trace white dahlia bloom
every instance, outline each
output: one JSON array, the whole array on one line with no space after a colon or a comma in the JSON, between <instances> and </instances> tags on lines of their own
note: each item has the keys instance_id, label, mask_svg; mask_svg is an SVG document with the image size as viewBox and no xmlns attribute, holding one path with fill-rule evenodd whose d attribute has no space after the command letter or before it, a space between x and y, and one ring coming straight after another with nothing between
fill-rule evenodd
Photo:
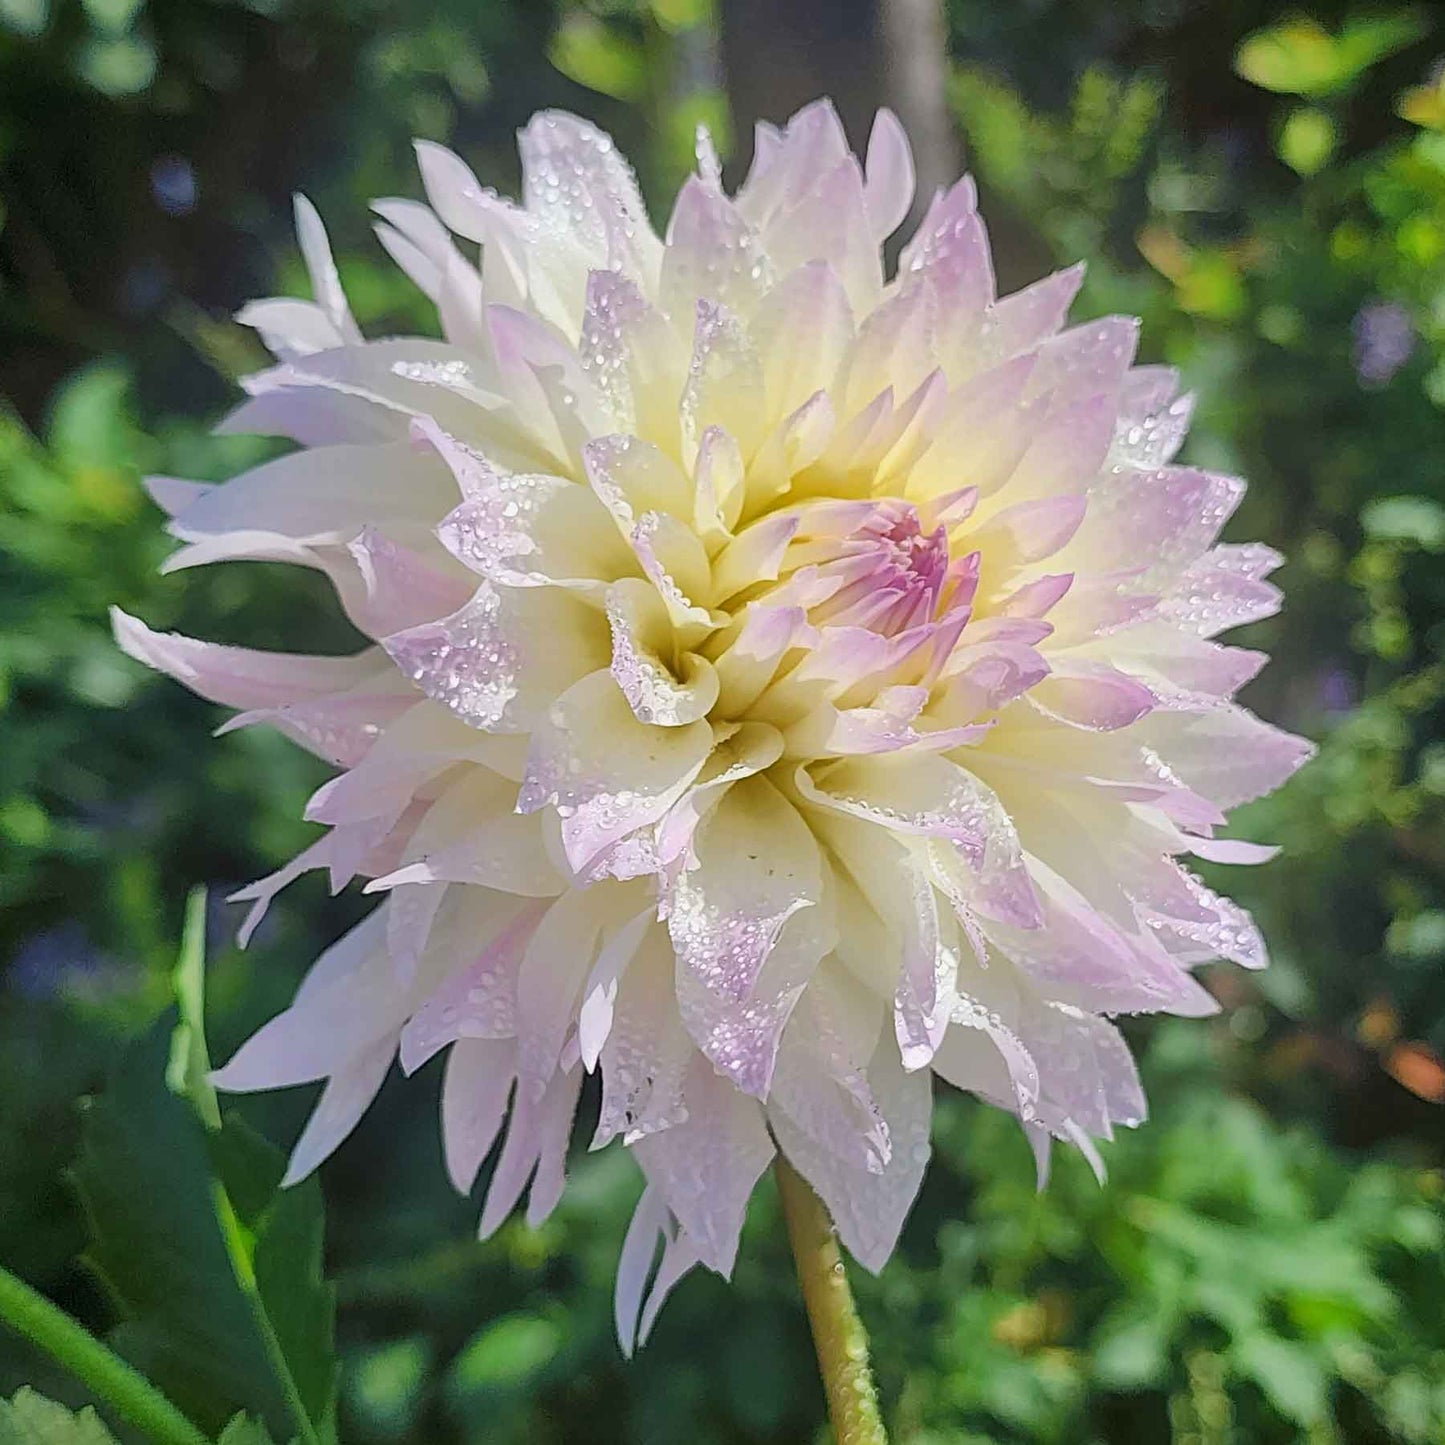
<instances>
[{"instance_id":1,"label":"white dahlia bloom","mask_svg":"<svg viewBox=\"0 0 1445 1445\"><path fill-rule=\"evenodd\" d=\"M353 1129L398 1053L405 1072L447 1049L441 1125L452 1180L467 1191L499 1137L480 1229L494 1231L527 1190L534 1223L556 1204L583 1077L601 1076L595 1147L620 1136L647 1179L619 1269L617 1315L625 1349L645 1335L668 1288L695 1263L728 1273L752 1188L779 1150L821 1195L852 1255L875 1271L890 1255L928 1159L933 1074L1019 1116L1044 1169L1052 1138L1082 1149L1143 1118L1146 1103L1114 1015L1215 1010L1189 968L1216 956L1259 968L1265 951L1246 913L1204 886L1180 858L1257 862L1266 850L1213 837L1227 808L1276 787L1310 751L1230 700L1265 658L1211 639L1277 608L1270 548L1216 543L1243 484L1173 462L1191 412L1171 370L1133 366L1137 322L1117 316L1062 330L1078 267L999 299L971 180L936 196L890 280L880 248L910 209L914 181L906 136L882 111L861 165L823 102L758 133L753 170L730 198L706 136L661 240L649 224L633 174L605 135L568 114L541 114L522 132L523 204L500 199L444 148L417 147L429 203L377 202L381 243L437 307L445 339L364 339L349 312L319 219L303 200L297 217L316 300L263 300L241 313L278 357L223 428L291 438L298 449L219 486L155 481L181 548L171 567L261 557L322 569L371 646L352 658L269 655L161 634L118 614L121 646L239 714L227 727L270 724L340 768L307 809L327 832L282 871L248 888L247 934L276 891L308 869L328 869L334 889L359 876L382 904L316 962L294 1000L215 1075L232 1092L326 1081L290 1163L291 1180L310 1172Z\"/></svg>"}]
</instances>

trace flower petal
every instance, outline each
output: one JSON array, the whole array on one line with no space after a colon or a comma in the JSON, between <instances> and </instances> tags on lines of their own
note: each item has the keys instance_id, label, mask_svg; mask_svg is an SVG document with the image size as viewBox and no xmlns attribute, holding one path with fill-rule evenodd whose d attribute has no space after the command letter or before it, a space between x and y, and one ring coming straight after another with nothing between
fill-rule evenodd
<instances>
[{"instance_id":1,"label":"flower petal","mask_svg":"<svg viewBox=\"0 0 1445 1445\"><path fill-rule=\"evenodd\" d=\"M880 108L876 115L869 139L865 164L865 202L874 243L881 246L904 221L913 203L915 176L912 154L906 132L894 113L886 108Z\"/></svg>"},{"instance_id":2,"label":"flower petal","mask_svg":"<svg viewBox=\"0 0 1445 1445\"><path fill-rule=\"evenodd\" d=\"M549 805L559 810L564 850L574 870L584 871L606 847L640 828L659 820L701 769L713 747L712 728L703 720L672 727L659 727L639 722L610 672L604 670L588 675L563 694L534 729L525 778L516 806L527 813Z\"/></svg>"},{"instance_id":3,"label":"flower petal","mask_svg":"<svg viewBox=\"0 0 1445 1445\"><path fill-rule=\"evenodd\" d=\"M292 1151L280 1187L290 1187L307 1177L350 1135L378 1092L396 1053L396 1038L394 1034L375 1042L344 1067L331 1075Z\"/></svg>"},{"instance_id":4,"label":"flower petal","mask_svg":"<svg viewBox=\"0 0 1445 1445\"><path fill-rule=\"evenodd\" d=\"M495 1040L512 1038L517 1032L517 975L524 955L549 905L529 899L466 889L457 916L454 936L445 946L459 955L459 964L410 1016L400 1036L401 1068L412 1074L441 1049L458 1040Z\"/></svg>"},{"instance_id":5,"label":"flower petal","mask_svg":"<svg viewBox=\"0 0 1445 1445\"><path fill-rule=\"evenodd\" d=\"M838 1158L807 1135L783 1111L769 1108L769 1121L783 1153L820 1195L845 1245L860 1264L876 1274L888 1260L921 1183L930 1151L931 1082L927 1071L905 1074L892 1038L884 1038L867 1069L868 1084L893 1141L889 1163L878 1173Z\"/></svg>"},{"instance_id":6,"label":"flower petal","mask_svg":"<svg viewBox=\"0 0 1445 1445\"><path fill-rule=\"evenodd\" d=\"M515 1043L509 1039L485 1039L461 1038L453 1044L447 1060L442 1089L442 1135L445 1161L449 1178L459 1193L468 1195L483 1162L501 1130L515 1076Z\"/></svg>"},{"instance_id":7,"label":"flower petal","mask_svg":"<svg viewBox=\"0 0 1445 1445\"><path fill-rule=\"evenodd\" d=\"M672 635L668 611L653 587L639 580L621 579L608 589L606 610L613 641L611 672L639 723L671 727L685 726L706 717L716 702L720 691L717 673L711 663L696 654L686 653L680 660L679 677L663 662L663 651L671 651Z\"/></svg>"},{"instance_id":8,"label":"flower petal","mask_svg":"<svg viewBox=\"0 0 1445 1445\"><path fill-rule=\"evenodd\" d=\"M739 1093L730 1081L719 1075L708 1061L696 1055L682 1089L688 1118L669 1129L639 1139L632 1147L651 1186L656 1187L693 1242L702 1263L725 1277L731 1273L749 1197L775 1153L759 1103Z\"/></svg>"},{"instance_id":9,"label":"flower petal","mask_svg":"<svg viewBox=\"0 0 1445 1445\"><path fill-rule=\"evenodd\" d=\"M703 1053L745 1093L765 1095L782 1031L803 986L831 942L829 920L823 915L821 862L812 834L794 809L768 780L757 775L734 784L700 826L694 844L698 867L679 876L668 899L668 924L677 958L676 988L684 1022Z\"/></svg>"},{"instance_id":10,"label":"flower petal","mask_svg":"<svg viewBox=\"0 0 1445 1445\"><path fill-rule=\"evenodd\" d=\"M239 708L270 708L347 692L376 677L378 652L370 650L345 658L269 653L213 644L175 634L157 633L116 607L110 613L117 643L128 655L179 680L208 700Z\"/></svg>"},{"instance_id":11,"label":"flower petal","mask_svg":"<svg viewBox=\"0 0 1445 1445\"><path fill-rule=\"evenodd\" d=\"M470 602L446 618L398 632L383 641L387 652L420 689L471 726L498 732L527 732L567 687L605 663L610 650L605 620L586 604L557 589L496 587L484 581Z\"/></svg>"}]
</instances>

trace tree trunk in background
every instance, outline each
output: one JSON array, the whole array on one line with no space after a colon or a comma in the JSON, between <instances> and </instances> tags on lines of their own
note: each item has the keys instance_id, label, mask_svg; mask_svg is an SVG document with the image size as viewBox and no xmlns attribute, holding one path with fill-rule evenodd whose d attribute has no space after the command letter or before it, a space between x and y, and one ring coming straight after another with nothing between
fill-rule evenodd
<instances>
[{"instance_id":1,"label":"tree trunk in background","mask_svg":"<svg viewBox=\"0 0 1445 1445\"><path fill-rule=\"evenodd\" d=\"M947 185L957 175L957 145L946 102L946 28L942 0L722 0L722 51L738 142L733 166L740 177L751 157L753 125L761 118L779 123L806 102L828 94L836 103L855 149L863 153L875 109L886 104L896 111L909 130L919 175L919 196L924 205L938 185Z\"/></svg>"},{"instance_id":2,"label":"tree trunk in background","mask_svg":"<svg viewBox=\"0 0 1445 1445\"><path fill-rule=\"evenodd\" d=\"M955 127L947 104L947 28L942 0L877 0L885 102L900 116L911 138L919 186L910 222L918 221L935 191L953 183L959 173L959 151Z\"/></svg>"},{"instance_id":3,"label":"tree trunk in background","mask_svg":"<svg viewBox=\"0 0 1445 1445\"><path fill-rule=\"evenodd\" d=\"M780 123L807 102L827 94L836 103L853 146L861 152L882 94L882 66L876 27L877 0L722 0L722 52L737 139L733 164L740 178L752 157L754 124L760 119Z\"/></svg>"}]
</instances>

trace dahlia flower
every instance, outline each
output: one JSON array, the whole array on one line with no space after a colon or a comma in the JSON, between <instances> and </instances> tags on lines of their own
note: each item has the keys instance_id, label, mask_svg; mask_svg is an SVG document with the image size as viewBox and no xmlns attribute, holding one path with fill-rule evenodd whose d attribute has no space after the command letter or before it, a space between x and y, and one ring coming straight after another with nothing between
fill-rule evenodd
<instances>
[{"instance_id":1,"label":"dahlia flower","mask_svg":"<svg viewBox=\"0 0 1445 1445\"><path fill-rule=\"evenodd\" d=\"M898 121L881 111L860 164L826 102L758 131L752 171L730 197L706 135L661 239L649 223L633 173L604 134L569 114L541 113L522 131L523 201L502 200L445 148L417 146L428 203L378 201L380 242L436 306L444 339L363 337L349 310L319 217L301 200L296 215L315 300L262 300L240 313L277 357L222 428L289 438L297 448L222 485L153 481L180 548L169 567L263 557L322 570L369 647L347 658L267 654L156 633L118 613L120 645L237 714L224 727L273 726L340 770L308 804L322 836L278 873L246 888L245 940L278 890L309 869L325 869L335 890L358 876L380 905L315 963L288 1009L259 1030L214 1077L230 1092L325 1082L287 1174L304 1177L355 1127L396 1057L406 1073L447 1050L440 1123L450 1178L466 1192L500 1138L479 1225L490 1234L526 1194L532 1223L556 1204L583 1078L600 1076L595 1148L620 1137L646 1180L621 1256L615 1308L624 1349L645 1338L665 1293L693 1265L729 1272L752 1188L779 1151L819 1194L854 1258L876 1271L891 1253L928 1161L933 1075L1019 1117L1044 1173L1053 1139L1084 1152L1145 1116L1145 1099L1116 1015L1215 1011L1190 969L1217 957L1260 968L1265 951L1250 918L1180 861L1258 862L1269 850L1215 836L1228 808L1276 787L1309 750L1231 700L1266 659L1212 639L1277 609L1269 547L1217 543L1243 484L1174 461L1191 413L1170 369L1134 366L1137 322L1113 316L1064 329L1079 267L999 298L971 180L936 195L890 278L880 249L913 204L911 152Z\"/></svg>"}]
</instances>

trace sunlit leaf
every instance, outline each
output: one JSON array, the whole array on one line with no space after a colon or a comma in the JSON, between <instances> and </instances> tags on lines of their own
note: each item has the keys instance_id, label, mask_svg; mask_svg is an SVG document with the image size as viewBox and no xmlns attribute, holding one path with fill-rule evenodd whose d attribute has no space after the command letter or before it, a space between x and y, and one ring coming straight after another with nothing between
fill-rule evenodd
<instances>
[{"instance_id":1,"label":"sunlit leaf","mask_svg":"<svg viewBox=\"0 0 1445 1445\"><path fill-rule=\"evenodd\" d=\"M1319 22L1308 18L1298 18L1255 33L1242 42L1235 55L1235 69L1242 77L1263 88L1279 92L1307 95L1327 94L1338 87L1342 79L1336 40Z\"/></svg>"},{"instance_id":2,"label":"sunlit leaf","mask_svg":"<svg viewBox=\"0 0 1445 1445\"><path fill-rule=\"evenodd\" d=\"M41 34L49 21L50 7L48 0L0 0L0 24L14 32L27 37L32 37Z\"/></svg>"},{"instance_id":3,"label":"sunlit leaf","mask_svg":"<svg viewBox=\"0 0 1445 1445\"><path fill-rule=\"evenodd\" d=\"M1312 107L1302 107L1290 113L1280 133L1276 148L1281 159L1301 176L1310 176L1322 169L1334 153L1338 140L1338 129L1333 119L1322 110Z\"/></svg>"},{"instance_id":4,"label":"sunlit leaf","mask_svg":"<svg viewBox=\"0 0 1445 1445\"><path fill-rule=\"evenodd\" d=\"M1163 1377L1167 1366L1167 1335L1164 1322L1155 1317L1141 1316L1137 1318L1109 1321L1095 1336L1092 1351L1092 1368L1094 1376L1105 1388L1136 1389L1151 1385Z\"/></svg>"},{"instance_id":5,"label":"sunlit leaf","mask_svg":"<svg viewBox=\"0 0 1445 1445\"><path fill-rule=\"evenodd\" d=\"M108 96L133 95L146 89L155 75L157 60L153 46L142 37L130 34L91 38L80 52L79 65L83 79L97 90Z\"/></svg>"},{"instance_id":6,"label":"sunlit leaf","mask_svg":"<svg viewBox=\"0 0 1445 1445\"><path fill-rule=\"evenodd\" d=\"M115 1445L114 1437L104 1426L93 1409L89 1407L74 1413L64 1406L50 1400L27 1387L22 1387L9 1402L0 1399L0 1445Z\"/></svg>"},{"instance_id":7,"label":"sunlit leaf","mask_svg":"<svg viewBox=\"0 0 1445 1445\"><path fill-rule=\"evenodd\" d=\"M1421 10L1412 9L1394 13L1352 15L1345 20L1340 36L1339 45L1345 65L1349 68L1351 78L1382 60L1405 49L1429 33L1431 23L1428 14Z\"/></svg>"},{"instance_id":8,"label":"sunlit leaf","mask_svg":"<svg viewBox=\"0 0 1445 1445\"><path fill-rule=\"evenodd\" d=\"M694 29L707 23L713 18L714 6L713 0L649 0L650 8L659 25L668 32L679 33Z\"/></svg>"},{"instance_id":9,"label":"sunlit leaf","mask_svg":"<svg viewBox=\"0 0 1445 1445\"><path fill-rule=\"evenodd\" d=\"M595 18L580 11L567 16L553 38L548 54L553 65L567 77L590 89L623 101L637 100L644 92L647 84L646 58L640 46Z\"/></svg>"},{"instance_id":10,"label":"sunlit leaf","mask_svg":"<svg viewBox=\"0 0 1445 1445\"><path fill-rule=\"evenodd\" d=\"M489 1323L465 1346L453 1363L450 1374L450 1389L462 1400L477 1393L520 1387L546 1369L561 1348L566 1332L556 1320L535 1315L516 1314Z\"/></svg>"},{"instance_id":11,"label":"sunlit leaf","mask_svg":"<svg viewBox=\"0 0 1445 1445\"><path fill-rule=\"evenodd\" d=\"M1445 74L1434 85L1423 85L1410 88L1401 95L1397 104L1397 114L1409 122L1427 129L1445 131Z\"/></svg>"},{"instance_id":12,"label":"sunlit leaf","mask_svg":"<svg viewBox=\"0 0 1445 1445\"><path fill-rule=\"evenodd\" d=\"M209 1128L219 1127L221 1120L215 1092L208 1081L210 1066L204 1032L204 991L206 891L198 887L188 897L181 945L173 980L180 1018L172 1037L165 1082L174 1093L190 1099Z\"/></svg>"},{"instance_id":13,"label":"sunlit leaf","mask_svg":"<svg viewBox=\"0 0 1445 1445\"><path fill-rule=\"evenodd\" d=\"M144 4L144 0L83 0L83 8L90 23L98 29L112 33L121 33L128 29Z\"/></svg>"},{"instance_id":14,"label":"sunlit leaf","mask_svg":"<svg viewBox=\"0 0 1445 1445\"><path fill-rule=\"evenodd\" d=\"M1369 67L1413 43L1425 33L1428 25L1419 11L1405 11L1390 15L1351 18L1337 35L1312 18L1299 16L1253 33L1240 44L1235 55L1235 70L1244 78L1267 90L1312 97L1328 96L1348 88Z\"/></svg>"},{"instance_id":15,"label":"sunlit leaf","mask_svg":"<svg viewBox=\"0 0 1445 1445\"><path fill-rule=\"evenodd\" d=\"M1379 540L1411 543L1429 551L1445 550L1445 506L1431 498L1422 496L1395 496L1372 499L1361 511L1361 522L1368 535Z\"/></svg>"},{"instance_id":16,"label":"sunlit leaf","mask_svg":"<svg viewBox=\"0 0 1445 1445\"><path fill-rule=\"evenodd\" d=\"M1238 1343L1231 1355L1236 1367L1254 1381L1281 1414L1303 1426L1313 1425L1325 1416L1328 1404L1328 1377L1322 1360L1305 1346L1261 1332Z\"/></svg>"},{"instance_id":17,"label":"sunlit leaf","mask_svg":"<svg viewBox=\"0 0 1445 1445\"><path fill-rule=\"evenodd\" d=\"M345 1392L350 1407L371 1429L389 1438L404 1434L413 1422L425 1387L432 1354L428 1341L420 1336L393 1341L365 1354L349 1368L345 1384Z\"/></svg>"}]
</instances>

